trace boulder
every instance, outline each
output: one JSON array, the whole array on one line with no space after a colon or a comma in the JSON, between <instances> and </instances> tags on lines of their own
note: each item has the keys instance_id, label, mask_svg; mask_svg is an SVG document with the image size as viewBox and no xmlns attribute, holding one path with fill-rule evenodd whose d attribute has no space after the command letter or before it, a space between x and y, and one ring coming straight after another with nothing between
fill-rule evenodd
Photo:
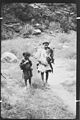
<instances>
[{"instance_id":1,"label":"boulder","mask_svg":"<svg viewBox=\"0 0 80 120\"><path fill-rule=\"evenodd\" d=\"M4 62L15 63L19 60L18 59L13 53L9 52L4 52L1 56L1 62Z\"/></svg>"},{"instance_id":2,"label":"boulder","mask_svg":"<svg viewBox=\"0 0 80 120\"><path fill-rule=\"evenodd\" d=\"M36 35L41 34L41 30L40 29L36 29L33 31L33 35Z\"/></svg>"}]
</instances>

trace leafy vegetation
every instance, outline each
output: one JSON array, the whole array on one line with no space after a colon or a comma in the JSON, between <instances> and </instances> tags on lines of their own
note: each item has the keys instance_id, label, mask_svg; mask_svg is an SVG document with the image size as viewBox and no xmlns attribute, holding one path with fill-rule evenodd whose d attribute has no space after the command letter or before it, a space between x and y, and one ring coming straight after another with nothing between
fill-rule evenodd
<instances>
[{"instance_id":1,"label":"leafy vegetation","mask_svg":"<svg viewBox=\"0 0 80 120\"><path fill-rule=\"evenodd\" d=\"M39 27L42 32L45 30L50 28L51 21L52 22L54 22L54 24L60 24L60 27L55 29L61 29L60 32L67 32L68 34L69 30L75 30L76 32L76 4L71 4L73 3L68 4L64 3L33 3L32 4L26 3L9 3L7 4L2 4L1 13L3 18L2 23L2 39L11 38L15 37L13 36L15 35L19 35L20 31L23 29L26 24L31 24L29 25L33 26L37 23L39 23ZM52 30L54 31L55 30L54 25L53 26ZM12 23L12 27L7 25L11 25ZM21 23L19 24L17 26L17 23ZM26 29L26 33L28 32ZM30 33L31 35L31 32Z\"/></svg>"}]
</instances>

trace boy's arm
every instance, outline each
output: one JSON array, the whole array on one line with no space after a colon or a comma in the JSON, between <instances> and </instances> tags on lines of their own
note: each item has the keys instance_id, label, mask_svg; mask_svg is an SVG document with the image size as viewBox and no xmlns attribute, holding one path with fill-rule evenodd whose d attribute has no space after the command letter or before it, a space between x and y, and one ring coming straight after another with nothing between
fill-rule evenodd
<instances>
[{"instance_id":1,"label":"boy's arm","mask_svg":"<svg viewBox=\"0 0 80 120\"><path fill-rule=\"evenodd\" d=\"M23 64L23 65L27 63L28 62L30 61L23 59L22 58L21 64Z\"/></svg>"},{"instance_id":2,"label":"boy's arm","mask_svg":"<svg viewBox=\"0 0 80 120\"><path fill-rule=\"evenodd\" d=\"M20 68L23 69L21 68L25 65L23 64L24 62L23 58L19 64Z\"/></svg>"},{"instance_id":3,"label":"boy's arm","mask_svg":"<svg viewBox=\"0 0 80 120\"><path fill-rule=\"evenodd\" d=\"M28 63L28 60L24 61L23 65L24 64Z\"/></svg>"},{"instance_id":4,"label":"boy's arm","mask_svg":"<svg viewBox=\"0 0 80 120\"><path fill-rule=\"evenodd\" d=\"M29 60L30 65L32 66L32 62Z\"/></svg>"},{"instance_id":5,"label":"boy's arm","mask_svg":"<svg viewBox=\"0 0 80 120\"><path fill-rule=\"evenodd\" d=\"M51 50L51 59L53 64L54 62L54 57L53 59L54 56L52 48Z\"/></svg>"},{"instance_id":6,"label":"boy's arm","mask_svg":"<svg viewBox=\"0 0 80 120\"><path fill-rule=\"evenodd\" d=\"M21 66L26 64L26 62L23 58L20 64Z\"/></svg>"}]
</instances>

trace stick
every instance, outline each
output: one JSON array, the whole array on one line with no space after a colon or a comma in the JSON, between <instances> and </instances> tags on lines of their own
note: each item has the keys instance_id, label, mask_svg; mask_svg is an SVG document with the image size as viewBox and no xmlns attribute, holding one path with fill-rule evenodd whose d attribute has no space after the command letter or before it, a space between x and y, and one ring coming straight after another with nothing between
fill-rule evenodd
<instances>
[{"instance_id":1,"label":"stick","mask_svg":"<svg viewBox=\"0 0 80 120\"><path fill-rule=\"evenodd\" d=\"M6 76L5 78L4 76L1 72L2 78L3 76L6 80Z\"/></svg>"}]
</instances>

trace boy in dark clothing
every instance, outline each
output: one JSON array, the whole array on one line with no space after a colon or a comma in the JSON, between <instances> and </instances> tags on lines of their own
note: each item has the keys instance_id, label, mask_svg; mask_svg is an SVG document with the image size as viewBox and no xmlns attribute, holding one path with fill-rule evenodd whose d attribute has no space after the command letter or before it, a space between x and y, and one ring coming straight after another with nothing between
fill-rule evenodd
<instances>
[{"instance_id":1,"label":"boy in dark clothing","mask_svg":"<svg viewBox=\"0 0 80 120\"><path fill-rule=\"evenodd\" d=\"M32 63L29 59L30 55L30 53L26 52L27 53L23 53L23 57L24 57L21 62L20 64L20 68L23 70L23 74L25 82L26 87L27 85L27 81L29 78L29 83L31 87L31 80L32 74L32 70L31 65L32 67Z\"/></svg>"}]
</instances>

